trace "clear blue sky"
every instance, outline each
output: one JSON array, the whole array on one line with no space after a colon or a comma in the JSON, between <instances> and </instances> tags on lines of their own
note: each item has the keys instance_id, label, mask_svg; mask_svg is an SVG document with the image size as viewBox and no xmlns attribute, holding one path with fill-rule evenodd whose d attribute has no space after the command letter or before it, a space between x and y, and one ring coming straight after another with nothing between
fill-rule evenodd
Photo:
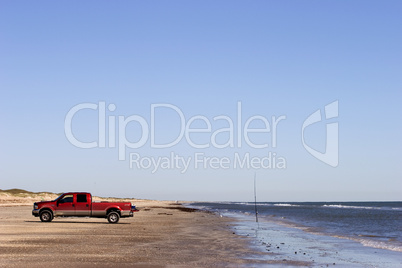
<instances>
[{"instance_id":1,"label":"clear blue sky","mask_svg":"<svg viewBox=\"0 0 402 268\"><path fill-rule=\"evenodd\" d=\"M401 200L402 192L402 120L402 3L397 1L215 1L4 1L0 3L0 125L0 189L21 188L34 191L90 191L97 195L179 200L206 200L251 201L253 197L253 175L257 175L259 201L314 201ZM211 122L211 133L190 133L191 140L198 144L210 144L209 148L194 148L184 137L178 144L166 149L152 148L148 134L144 145L136 149L126 148L126 161L119 161L119 149L115 147L85 149L74 147L65 135L65 119L70 109L81 103L115 105L116 109L105 114L117 120L134 115L151 124L151 104L168 103L181 110L186 121L197 115L203 116ZM301 132L303 123L310 115L337 100L339 117L316 123L305 129L305 142L316 151L325 152L326 123L338 123L339 165L333 167L315 158L303 147ZM194 168L194 156L198 153L209 157L228 158L232 165L236 155L261 158L271 153L286 160L286 169L264 168ZM241 136L242 145L237 147L237 115L238 101L242 107L241 129L251 116L258 115L272 123L272 117L287 116L278 125L276 133L277 145L272 147L272 133L250 133L249 138L255 144L269 144L268 148L252 149ZM152 159L171 156L192 157L188 170L182 174L180 168L160 169L153 173L151 168L130 168L129 153ZM181 127L177 113L168 107L155 112L155 136L158 143L167 143L179 135ZM77 139L84 142L98 141L98 115L96 110L84 109L73 116L72 131ZM213 131L229 127L226 121L212 119L223 114L234 121L234 147L216 148L210 141ZM140 140L142 131L138 122L130 122L124 134L132 142ZM217 134L217 142L223 144L230 139L230 132ZM194 121L190 128L206 128L206 123L199 119ZM254 120L249 128L264 128L263 120ZM116 127L116 145L120 133Z\"/></svg>"}]
</instances>

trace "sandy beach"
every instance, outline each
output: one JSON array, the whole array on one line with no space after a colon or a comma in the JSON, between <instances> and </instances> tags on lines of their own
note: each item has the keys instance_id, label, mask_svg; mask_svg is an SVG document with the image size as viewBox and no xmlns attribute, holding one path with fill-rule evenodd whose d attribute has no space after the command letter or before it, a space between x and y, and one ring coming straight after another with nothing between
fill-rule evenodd
<instances>
[{"instance_id":1,"label":"sandy beach","mask_svg":"<svg viewBox=\"0 0 402 268\"><path fill-rule=\"evenodd\" d=\"M33 201L54 199L58 195L50 193L37 193L13 191L5 192L0 190L0 267L33 267L44 266L67 267L104 267L114 265L121 267L266 267L267 265L277 267L323 267L336 265L338 267L379 267L400 267L400 253L377 248L364 247L355 241L305 232L297 228L291 228L263 219L256 225L252 218L244 214L211 212L215 209L196 209L180 202L92 197L96 201L128 201L137 206L140 212L135 212L133 218L122 218L118 224L110 224L104 218L56 218L51 222L42 222L31 214Z\"/></svg>"},{"instance_id":2,"label":"sandy beach","mask_svg":"<svg viewBox=\"0 0 402 268\"><path fill-rule=\"evenodd\" d=\"M153 201L142 204L142 210L135 214L135 218L123 219L116 225L108 224L105 219L85 218L58 218L50 223L43 223L37 218L31 216L31 206L17 206L1 207L0 238L0 266L5 267L35 267L46 265L61 267L110 266L108 265L149 267L168 266L209 266L214 265L223 266L241 264L246 262L241 258L251 253L247 250L246 242L232 234L228 228L228 220L203 212L189 212L179 210L180 206L166 203Z\"/></svg>"},{"instance_id":3,"label":"sandy beach","mask_svg":"<svg viewBox=\"0 0 402 268\"><path fill-rule=\"evenodd\" d=\"M269 253L260 253L251 249L248 238L236 235L231 228L233 223L231 219L208 212L186 208L180 204L167 201L136 200L132 202L141 210L132 218L122 219L117 225L109 224L106 219L90 218L56 218L52 223L44 223L31 215L32 205L28 205L35 197L2 196L0 204L0 267L36 267L44 265L62 267L85 267L118 265L120 267L209 267L213 266L228 267L257 266L267 262L262 261L260 257Z\"/></svg>"}]
</instances>

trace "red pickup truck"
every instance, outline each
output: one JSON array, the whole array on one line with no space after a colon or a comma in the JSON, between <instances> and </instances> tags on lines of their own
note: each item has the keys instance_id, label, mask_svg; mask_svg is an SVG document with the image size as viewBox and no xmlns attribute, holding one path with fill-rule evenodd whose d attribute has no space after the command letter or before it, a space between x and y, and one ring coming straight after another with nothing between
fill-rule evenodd
<instances>
[{"instance_id":1,"label":"red pickup truck","mask_svg":"<svg viewBox=\"0 0 402 268\"><path fill-rule=\"evenodd\" d=\"M80 192L69 192L61 195L53 201L49 201L35 202L32 215L36 217L40 217L41 222L51 222L54 217L89 217L106 218L111 223L117 223L120 218L129 217L133 217L133 212L139 211L129 202L92 202L92 197L90 193Z\"/></svg>"}]
</instances>

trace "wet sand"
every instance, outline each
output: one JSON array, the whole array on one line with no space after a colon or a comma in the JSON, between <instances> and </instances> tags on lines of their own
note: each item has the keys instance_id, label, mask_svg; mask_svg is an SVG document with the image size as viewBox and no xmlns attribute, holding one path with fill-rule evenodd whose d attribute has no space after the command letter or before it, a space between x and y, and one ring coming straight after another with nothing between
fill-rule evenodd
<instances>
[{"instance_id":1,"label":"wet sand","mask_svg":"<svg viewBox=\"0 0 402 268\"><path fill-rule=\"evenodd\" d=\"M254 252L250 249L248 239L235 235L230 228L231 219L206 212L187 209L175 203L158 201L139 201L134 204L141 209L133 218L122 218L118 224L109 224L106 219L88 218L55 218L51 223L44 223L31 215L32 206L0 206L0 267L38 267L42 265L60 267L87 267L116 265L120 267L209 267L214 266L225 267L253 266L265 263L259 260L249 258L262 253Z\"/></svg>"}]
</instances>

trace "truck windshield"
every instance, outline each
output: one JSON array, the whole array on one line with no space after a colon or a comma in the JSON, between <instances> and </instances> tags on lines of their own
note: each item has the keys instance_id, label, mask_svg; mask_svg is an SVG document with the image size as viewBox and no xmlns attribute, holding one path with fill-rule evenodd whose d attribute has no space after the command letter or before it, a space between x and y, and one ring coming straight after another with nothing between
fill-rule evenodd
<instances>
[{"instance_id":1,"label":"truck windshield","mask_svg":"<svg viewBox=\"0 0 402 268\"><path fill-rule=\"evenodd\" d=\"M59 195L56 199L52 200L55 201L60 198L63 194Z\"/></svg>"}]
</instances>

